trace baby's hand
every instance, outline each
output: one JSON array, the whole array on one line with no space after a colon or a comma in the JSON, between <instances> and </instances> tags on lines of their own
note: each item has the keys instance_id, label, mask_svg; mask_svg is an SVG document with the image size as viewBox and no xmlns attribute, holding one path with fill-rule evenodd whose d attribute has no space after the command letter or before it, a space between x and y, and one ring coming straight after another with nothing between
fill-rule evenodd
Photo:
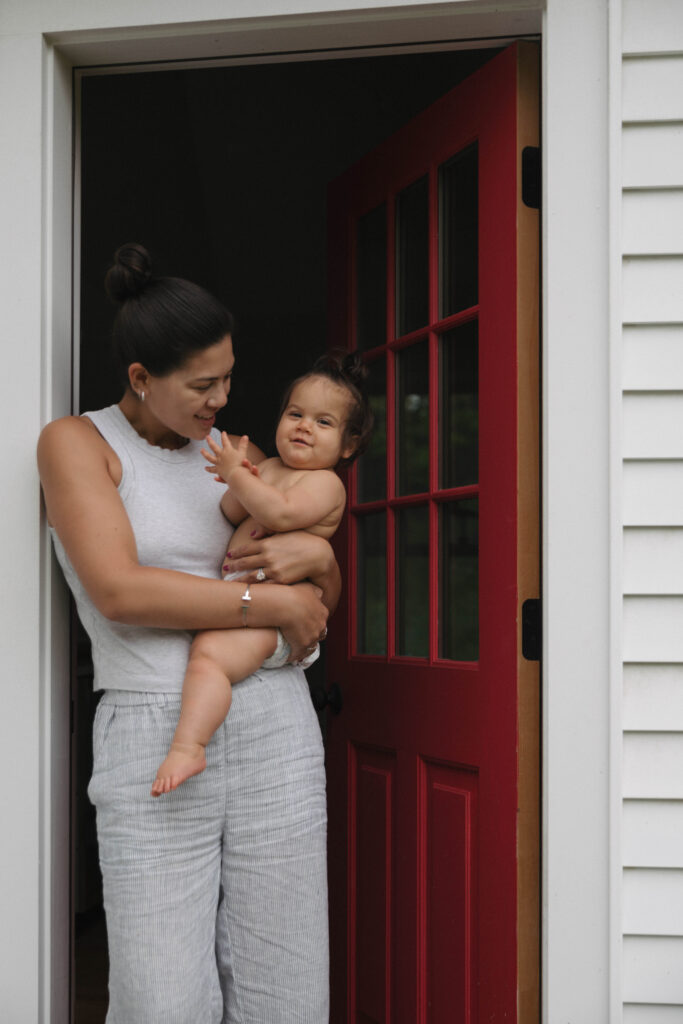
<instances>
[{"instance_id":1,"label":"baby's hand","mask_svg":"<svg viewBox=\"0 0 683 1024\"><path fill-rule=\"evenodd\" d=\"M222 432L220 445L209 435L206 440L211 452L202 448L201 453L209 464L205 469L210 472L215 474L227 484L230 475L233 470L240 467L246 461L246 453L248 448L249 440L246 435L240 438L237 448L233 447L227 434Z\"/></svg>"}]
</instances>

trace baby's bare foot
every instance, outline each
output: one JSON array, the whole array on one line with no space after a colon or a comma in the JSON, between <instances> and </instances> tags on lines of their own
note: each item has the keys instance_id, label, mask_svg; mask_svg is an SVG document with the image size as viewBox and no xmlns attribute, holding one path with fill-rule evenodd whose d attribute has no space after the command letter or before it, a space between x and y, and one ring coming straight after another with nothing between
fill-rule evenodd
<instances>
[{"instance_id":1,"label":"baby's bare foot","mask_svg":"<svg viewBox=\"0 0 683 1024\"><path fill-rule=\"evenodd\" d=\"M151 795L157 797L176 788L189 778L203 771L206 766L205 747L199 743L180 743L173 741L171 745L169 752L159 769L151 790Z\"/></svg>"}]
</instances>

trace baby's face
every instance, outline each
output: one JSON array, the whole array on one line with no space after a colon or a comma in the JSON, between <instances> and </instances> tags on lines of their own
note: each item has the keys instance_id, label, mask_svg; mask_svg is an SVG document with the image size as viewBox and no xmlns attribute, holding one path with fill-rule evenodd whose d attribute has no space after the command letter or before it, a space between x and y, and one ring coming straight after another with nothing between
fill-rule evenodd
<instances>
[{"instance_id":1,"label":"baby's face","mask_svg":"<svg viewBox=\"0 0 683 1024\"><path fill-rule=\"evenodd\" d=\"M343 435L349 408L350 396L345 387L336 384L327 377L314 376L306 378L294 387L288 404L279 422L276 434L276 446L283 463L292 469L318 469L333 468L341 458L351 454L351 449L344 445Z\"/></svg>"}]
</instances>

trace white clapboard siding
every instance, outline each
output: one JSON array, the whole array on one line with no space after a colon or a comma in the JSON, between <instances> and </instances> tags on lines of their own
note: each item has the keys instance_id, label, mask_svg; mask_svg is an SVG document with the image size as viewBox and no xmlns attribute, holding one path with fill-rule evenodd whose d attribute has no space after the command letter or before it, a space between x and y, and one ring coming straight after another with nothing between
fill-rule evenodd
<instances>
[{"instance_id":1,"label":"white clapboard siding","mask_svg":"<svg viewBox=\"0 0 683 1024\"><path fill-rule=\"evenodd\" d=\"M661 596L625 596L623 608L623 657L625 662L650 663L670 663L683 662L683 598L678 596Z\"/></svg>"},{"instance_id":2,"label":"white clapboard siding","mask_svg":"<svg viewBox=\"0 0 683 1024\"><path fill-rule=\"evenodd\" d=\"M644 324L624 326L623 331L622 383L625 390L665 390L683 390L683 324ZM678 241L679 247L683 238L683 223L682 219ZM680 208L683 214L683 201Z\"/></svg>"},{"instance_id":3,"label":"white clapboard siding","mask_svg":"<svg viewBox=\"0 0 683 1024\"><path fill-rule=\"evenodd\" d=\"M683 50L683 19L681 19L681 0L622 0L622 50L624 54L680 54Z\"/></svg>"},{"instance_id":4,"label":"white clapboard siding","mask_svg":"<svg viewBox=\"0 0 683 1024\"><path fill-rule=\"evenodd\" d=\"M683 124L674 122L631 124L625 126L622 133L623 165L623 187L628 188L652 188L681 187L681 167L683 163Z\"/></svg>"},{"instance_id":5,"label":"white clapboard siding","mask_svg":"<svg viewBox=\"0 0 683 1024\"><path fill-rule=\"evenodd\" d=\"M647 867L680 868L683 863L683 801L658 799L654 800L638 799L624 801L622 825L622 841L623 863L625 867Z\"/></svg>"},{"instance_id":6,"label":"white clapboard siding","mask_svg":"<svg viewBox=\"0 0 683 1024\"><path fill-rule=\"evenodd\" d=\"M621 0L622 54L621 97L621 205L620 230L622 265L622 458L623 587L622 820L621 826L623 956L621 977L624 1024L683 1024L683 0Z\"/></svg>"},{"instance_id":7,"label":"white clapboard siding","mask_svg":"<svg viewBox=\"0 0 683 1024\"><path fill-rule=\"evenodd\" d=\"M624 461L622 482L623 522L625 526L683 526L683 459L651 461L642 459Z\"/></svg>"},{"instance_id":8,"label":"white clapboard siding","mask_svg":"<svg viewBox=\"0 0 683 1024\"><path fill-rule=\"evenodd\" d=\"M669 1005L656 1005L649 1003L626 1003L623 1008L623 1024L683 1024L683 1006Z\"/></svg>"},{"instance_id":9,"label":"white clapboard siding","mask_svg":"<svg viewBox=\"0 0 683 1024\"><path fill-rule=\"evenodd\" d=\"M623 319L625 323L683 323L683 256L640 257L630 256L623 260ZM683 148L680 157L683 171Z\"/></svg>"},{"instance_id":10,"label":"white clapboard siding","mask_svg":"<svg viewBox=\"0 0 683 1024\"><path fill-rule=\"evenodd\" d=\"M654 59L650 57L625 59L623 66L622 93L622 116L624 121L657 122L668 120L683 120L683 55L665 56Z\"/></svg>"},{"instance_id":11,"label":"white clapboard siding","mask_svg":"<svg viewBox=\"0 0 683 1024\"><path fill-rule=\"evenodd\" d=\"M626 730L662 731L679 730L683 731L683 664L639 664L629 663L624 666L623 715L623 725Z\"/></svg>"},{"instance_id":12,"label":"white clapboard siding","mask_svg":"<svg viewBox=\"0 0 683 1024\"><path fill-rule=\"evenodd\" d=\"M623 790L625 798L638 799L683 799L683 736L679 732L633 733L625 732L623 739Z\"/></svg>"},{"instance_id":13,"label":"white clapboard siding","mask_svg":"<svg viewBox=\"0 0 683 1024\"><path fill-rule=\"evenodd\" d=\"M624 595L683 595L683 529L678 527L661 527L657 528L631 527L624 530L623 571L623 585Z\"/></svg>"},{"instance_id":14,"label":"white clapboard siding","mask_svg":"<svg viewBox=\"0 0 683 1024\"><path fill-rule=\"evenodd\" d=\"M630 392L624 395L623 406L623 456L627 459L683 459L683 392Z\"/></svg>"},{"instance_id":15,"label":"white clapboard siding","mask_svg":"<svg viewBox=\"0 0 683 1024\"><path fill-rule=\"evenodd\" d=\"M623 973L623 989L625 1002L646 1002L666 1004L683 1004L683 938L673 937L649 937L626 936L624 940Z\"/></svg>"},{"instance_id":16,"label":"white clapboard siding","mask_svg":"<svg viewBox=\"0 0 683 1024\"><path fill-rule=\"evenodd\" d=\"M683 231L683 189L675 188L666 190L656 189L649 191L624 191L622 199L622 238L623 253L627 255L646 255L679 254L681 250L681 239Z\"/></svg>"},{"instance_id":17,"label":"white clapboard siding","mask_svg":"<svg viewBox=\"0 0 683 1024\"><path fill-rule=\"evenodd\" d=\"M625 935L634 935L683 936L683 869L656 869L626 868L623 874L622 898L623 902L623 929Z\"/></svg>"}]
</instances>

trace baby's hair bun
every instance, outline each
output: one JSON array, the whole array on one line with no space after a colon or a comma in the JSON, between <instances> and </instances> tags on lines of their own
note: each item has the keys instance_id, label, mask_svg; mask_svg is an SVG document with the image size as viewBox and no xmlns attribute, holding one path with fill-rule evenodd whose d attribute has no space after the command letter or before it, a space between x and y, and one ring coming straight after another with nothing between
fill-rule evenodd
<instances>
[{"instance_id":1,"label":"baby's hair bun","mask_svg":"<svg viewBox=\"0 0 683 1024\"><path fill-rule=\"evenodd\" d=\"M361 391L368 374L368 369L358 352L349 352L339 349L335 349L324 354L317 359L312 369L312 373L321 372L341 382L350 383Z\"/></svg>"},{"instance_id":2,"label":"baby's hair bun","mask_svg":"<svg viewBox=\"0 0 683 1024\"><path fill-rule=\"evenodd\" d=\"M121 303L132 297L136 296L142 292L152 277L151 260L148 252L143 246L136 243L126 243L118 248L114 256L114 261L105 278L105 287L108 295L113 301Z\"/></svg>"},{"instance_id":3,"label":"baby's hair bun","mask_svg":"<svg viewBox=\"0 0 683 1024\"><path fill-rule=\"evenodd\" d=\"M350 352L345 354L341 360L341 368L343 375L357 387L361 390L368 375L368 370L367 365L362 359L358 352Z\"/></svg>"}]
</instances>

